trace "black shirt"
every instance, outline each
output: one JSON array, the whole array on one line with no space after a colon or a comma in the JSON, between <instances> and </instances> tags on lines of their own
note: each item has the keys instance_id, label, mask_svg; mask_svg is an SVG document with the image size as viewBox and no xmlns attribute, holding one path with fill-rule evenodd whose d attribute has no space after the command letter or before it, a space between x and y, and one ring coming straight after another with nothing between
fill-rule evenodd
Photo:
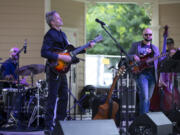
<instances>
[{"instance_id":1,"label":"black shirt","mask_svg":"<svg viewBox=\"0 0 180 135\"><path fill-rule=\"evenodd\" d=\"M58 50L61 51L65 50L68 45L67 38L64 32L56 30L57 29L51 28L45 35L43 40L43 44L41 50L41 56L50 60L57 60L58 56L59 55L53 52Z\"/></svg>"}]
</instances>

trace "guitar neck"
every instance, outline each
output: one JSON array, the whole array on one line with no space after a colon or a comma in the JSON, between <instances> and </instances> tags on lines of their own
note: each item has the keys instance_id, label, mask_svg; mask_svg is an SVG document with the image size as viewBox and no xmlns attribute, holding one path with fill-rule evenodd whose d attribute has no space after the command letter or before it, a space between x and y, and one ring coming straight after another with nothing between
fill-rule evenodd
<instances>
[{"instance_id":1,"label":"guitar neck","mask_svg":"<svg viewBox=\"0 0 180 135\"><path fill-rule=\"evenodd\" d=\"M93 40L84 45L80 47L79 47L73 51L71 53L72 56L74 56L78 54L80 52L86 48L88 48L89 47L91 42L97 43L98 42L102 41L103 37L100 35L98 36Z\"/></svg>"},{"instance_id":2,"label":"guitar neck","mask_svg":"<svg viewBox=\"0 0 180 135\"><path fill-rule=\"evenodd\" d=\"M117 74L113 81L113 83L109 92L108 93L107 99L106 99L105 103L108 104L110 99L112 95L112 93L115 87L117 81L119 77Z\"/></svg>"},{"instance_id":3,"label":"guitar neck","mask_svg":"<svg viewBox=\"0 0 180 135\"><path fill-rule=\"evenodd\" d=\"M73 51L71 52L73 56L75 56L80 52L86 48L88 48L90 44L89 41L88 43L80 47L79 47Z\"/></svg>"},{"instance_id":4,"label":"guitar neck","mask_svg":"<svg viewBox=\"0 0 180 135\"><path fill-rule=\"evenodd\" d=\"M168 55L168 53L162 53L161 55L148 59L147 59L146 63L149 63L155 61L153 60L157 60L157 59L162 57Z\"/></svg>"},{"instance_id":5,"label":"guitar neck","mask_svg":"<svg viewBox=\"0 0 180 135\"><path fill-rule=\"evenodd\" d=\"M120 75L122 75L122 74L124 71L125 70L125 66L121 66L123 67L119 68L118 72L113 80L112 86L111 87L108 93L107 99L106 99L105 103L108 104L110 99L112 95L112 93L115 87L117 81Z\"/></svg>"}]
</instances>

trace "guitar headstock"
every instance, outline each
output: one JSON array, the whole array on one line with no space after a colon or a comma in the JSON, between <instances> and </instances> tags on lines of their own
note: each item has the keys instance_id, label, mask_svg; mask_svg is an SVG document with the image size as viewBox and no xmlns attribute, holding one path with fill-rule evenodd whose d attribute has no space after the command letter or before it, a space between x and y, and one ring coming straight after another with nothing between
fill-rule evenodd
<instances>
[{"instance_id":1,"label":"guitar headstock","mask_svg":"<svg viewBox=\"0 0 180 135\"><path fill-rule=\"evenodd\" d=\"M121 66L118 70L117 75L115 76L119 77L120 75L124 75L125 71L126 71L125 66Z\"/></svg>"},{"instance_id":2,"label":"guitar headstock","mask_svg":"<svg viewBox=\"0 0 180 135\"><path fill-rule=\"evenodd\" d=\"M168 26L166 24L164 27L164 31L163 36L166 37L168 36Z\"/></svg>"},{"instance_id":3,"label":"guitar headstock","mask_svg":"<svg viewBox=\"0 0 180 135\"><path fill-rule=\"evenodd\" d=\"M103 40L103 39L102 35L98 35L92 42L99 42Z\"/></svg>"}]
</instances>

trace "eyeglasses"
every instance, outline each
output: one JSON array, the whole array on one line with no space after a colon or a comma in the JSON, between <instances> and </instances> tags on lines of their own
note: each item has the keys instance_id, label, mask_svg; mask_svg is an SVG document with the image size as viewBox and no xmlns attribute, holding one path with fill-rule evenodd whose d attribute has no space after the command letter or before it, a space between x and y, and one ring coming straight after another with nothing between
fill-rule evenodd
<instances>
[{"instance_id":1,"label":"eyeglasses","mask_svg":"<svg viewBox=\"0 0 180 135\"><path fill-rule=\"evenodd\" d=\"M144 34L144 36L152 36L152 34Z\"/></svg>"}]
</instances>

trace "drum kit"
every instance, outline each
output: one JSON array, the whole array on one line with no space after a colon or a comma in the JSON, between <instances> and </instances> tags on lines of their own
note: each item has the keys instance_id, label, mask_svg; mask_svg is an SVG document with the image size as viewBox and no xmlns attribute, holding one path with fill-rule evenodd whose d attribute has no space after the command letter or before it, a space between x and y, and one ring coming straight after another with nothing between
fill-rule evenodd
<instances>
[{"instance_id":1,"label":"drum kit","mask_svg":"<svg viewBox=\"0 0 180 135\"><path fill-rule=\"evenodd\" d=\"M41 120L43 121L44 119L44 105L48 94L47 89L47 84L45 80L39 80L36 82L36 86L34 86L34 75L40 74L40 73L44 72L45 68L45 66L41 64L30 64L32 65L27 65L19 68L19 70L15 72L20 76L30 76L31 78L31 86L29 87L25 86L27 85L19 84L15 84L14 81L4 80L0 80L1 87L0 90L0 97L1 95L0 102L0 119L2 118L4 122L3 124L1 122L0 129L2 125L6 125L7 125L8 121L9 120L11 116L11 112L15 109L14 106L16 95L20 94L21 95L23 96L23 102L20 110L21 110L20 114L24 119L23 121L27 128L34 127L42 127L44 122L40 122Z\"/></svg>"}]
</instances>

